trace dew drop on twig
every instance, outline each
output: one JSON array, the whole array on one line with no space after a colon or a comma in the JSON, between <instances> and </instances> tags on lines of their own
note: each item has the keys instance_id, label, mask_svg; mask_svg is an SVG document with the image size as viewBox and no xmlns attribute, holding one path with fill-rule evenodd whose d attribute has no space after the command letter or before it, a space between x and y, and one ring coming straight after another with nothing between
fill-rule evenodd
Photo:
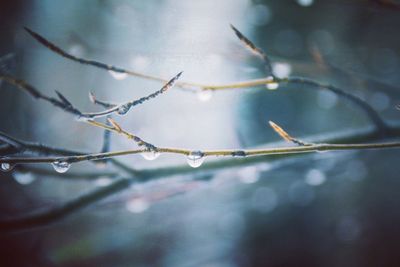
<instances>
[{"instance_id":1,"label":"dew drop on twig","mask_svg":"<svg viewBox=\"0 0 400 267\"><path fill-rule=\"evenodd\" d=\"M56 161L52 163L52 165L55 171L59 173L64 173L68 171L71 165L71 164L65 161Z\"/></svg>"},{"instance_id":2,"label":"dew drop on twig","mask_svg":"<svg viewBox=\"0 0 400 267\"><path fill-rule=\"evenodd\" d=\"M12 164L8 163L1 163L1 167L0 169L5 172L11 171L12 170L14 166Z\"/></svg>"},{"instance_id":3,"label":"dew drop on twig","mask_svg":"<svg viewBox=\"0 0 400 267\"><path fill-rule=\"evenodd\" d=\"M280 85L276 82L271 82L273 83L268 83L266 84L266 88L269 90L276 90L279 86Z\"/></svg>"},{"instance_id":4,"label":"dew drop on twig","mask_svg":"<svg viewBox=\"0 0 400 267\"><path fill-rule=\"evenodd\" d=\"M266 88L270 90L275 90L279 87L279 83L275 81L274 82L274 77L271 76L266 79L268 79L268 83L265 84Z\"/></svg>"},{"instance_id":5,"label":"dew drop on twig","mask_svg":"<svg viewBox=\"0 0 400 267\"><path fill-rule=\"evenodd\" d=\"M160 152L153 150L149 151L148 151L141 153L141 154L143 158L150 161L153 160L157 159L160 156Z\"/></svg>"},{"instance_id":6,"label":"dew drop on twig","mask_svg":"<svg viewBox=\"0 0 400 267\"><path fill-rule=\"evenodd\" d=\"M127 78L128 74L126 73L112 71L110 70L109 72L114 79L119 80L123 80Z\"/></svg>"},{"instance_id":7,"label":"dew drop on twig","mask_svg":"<svg viewBox=\"0 0 400 267\"><path fill-rule=\"evenodd\" d=\"M204 161L205 160L204 153L200 151L192 151L187 157L187 162L191 167L196 168L200 167Z\"/></svg>"}]
</instances>

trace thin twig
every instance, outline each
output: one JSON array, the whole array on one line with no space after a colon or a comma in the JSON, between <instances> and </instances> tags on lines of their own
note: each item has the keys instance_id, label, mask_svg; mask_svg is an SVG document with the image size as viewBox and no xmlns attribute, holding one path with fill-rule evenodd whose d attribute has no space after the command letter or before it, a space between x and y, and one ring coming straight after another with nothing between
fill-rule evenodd
<instances>
[{"instance_id":1,"label":"thin twig","mask_svg":"<svg viewBox=\"0 0 400 267\"><path fill-rule=\"evenodd\" d=\"M65 149L61 148L53 147L48 145L37 143L24 141L13 138L2 132L0 132L0 141L11 140L19 145L17 150L13 150L12 153L32 152L41 155L54 155L63 156L80 155L84 155L88 153L78 151ZM113 158L109 159L109 160L113 165L127 173L132 175L136 175L137 171L131 167L124 164ZM9 154L0 154L3 156L11 155Z\"/></svg>"},{"instance_id":2,"label":"thin twig","mask_svg":"<svg viewBox=\"0 0 400 267\"><path fill-rule=\"evenodd\" d=\"M0 221L0 231L4 232L7 231L12 231L26 229L44 225L51 223L63 218L68 215L108 196L109 196L129 187L131 180L122 178L111 183L110 185L96 189L79 197L57 206L49 209L34 212L30 214L15 218Z\"/></svg>"},{"instance_id":3,"label":"thin twig","mask_svg":"<svg viewBox=\"0 0 400 267\"><path fill-rule=\"evenodd\" d=\"M6 232L11 231L28 229L34 227L44 226L57 221L69 215L82 208L99 201L120 191L129 187L132 181L143 182L149 181L173 175L210 171L216 170L229 167L238 167L267 161L280 160L284 157L286 158L302 154L284 154L282 155L269 155L254 157L249 157L233 158L205 163L202 168L193 169L187 165L170 166L168 167L137 171L137 175L134 180L130 179L124 179L118 180L106 187L97 189L82 196L80 198L69 201L54 208L26 215L16 218L0 221L0 231ZM372 141L380 138L376 133L375 129L368 128L349 132L341 132L332 133L328 136L326 135L313 137L309 139L317 140L321 143L340 142L351 142ZM400 133L400 126L391 127L388 137L397 137Z\"/></svg>"},{"instance_id":4,"label":"thin twig","mask_svg":"<svg viewBox=\"0 0 400 267\"><path fill-rule=\"evenodd\" d=\"M9 75L0 75L0 80L3 80L9 83L26 92L32 96L37 99L41 99L48 102L61 109L76 116L81 119L91 119L103 117L109 115L113 113L117 113L121 115L125 114L133 107L141 104L156 97L165 92L172 87L173 87L177 79L181 76L182 72L180 72L170 80L160 89L144 97L121 104L120 104L99 112L94 112L84 113L80 111L72 105L70 101L58 91L56 93L59 99L47 96L43 94L37 89L23 80L15 78Z\"/></svg>"},{"instance_id":5,"label":"thin twig","mask_svg":"<svg viewBox=\"0 0 400 267\"><path fill-rule=\"evenodd\" d=\"M124 130L122 128L118 123L113 120L113 119L109 118L108 121L110 122L111 126L96 121L90 120L86 122L90 124L97 127L102 128L109 131L115 132L124 136L128 139L135 141L138 145L139 146L143 146L149 151L154 151L158 149L153 145L145 141L139 137Z\"/></svg>"},{"instance_id":6,"label":"thin twig","mask_svg":"<svg viewBox=\"0 0 400 267\"><path fill-rule=\"evenodd\" d=\"M281 147L261 149L245 150L230 149L226 150L214 150L216 151L209 150L201 151L204 157L209 156L227 157L244 156L242 157L251 156L286 154L292 154L311 152L336 151L341 150L351 150L374 149L396 148L400 147L400 142L389 142L385 143L348 144L311 144L307 146L291 147ZM87 161L93 161L111 158L114 157L137 154L147 152L147 149L136 149L134 150L128 150L89 154L60 157L4 157L0 158L0 163L20 164L33 163L43 163L64 162L73 163ZM187 156L193 151L188 149L171 148L157 147L157 152L161 153L178 154Z\"/></svg>"},{"instance_id":7,"label":"thin twig","mask_svg":"<svg viewBox=\"0 0 400 267\"><path fill-rule=\"evenodd\" d=\"M288 134L286 131L275 123L271 121L269 121L270 126L271 126L276 133L286 141L302 146L308 146L312 145L311 143L307 143L299 139L297 139Z\"/></svg>"},{"instance_id":8,"label":"thin twig","mask_svg":"<svg viewBox=\"0 0 400 267\"><path fill-rule=\"evenodd\" d=\"M220 90L246 88L277 83L299 84L306 84L318 89L326 89L340 96L348 99L364 110L367 115L376 126L382 134L385 134L387 127L376 111L367 103L361 99L343 90L331 85L325 85L315 81L305 78L288 78L280 79L274 76L272 80L270 77L227 84L216 85L185 82L176 83L176 86L183 88L187 88L191 89L196 88L202 90ZM123 73L130 75L158 81L166 82L166 80L158 77L135 72L100 62L79 58L69 54L58 47L43 37L29 29L25 28L36 40L52 51L64 57L80 63L90 65L107 70ZM269 58L267 57L265 53L234 27L231 25L232 28L241 41L254 52L261 56L265 60L268 73L272 73L272 69Z\"/></svg>"},{"instance_id":9,"label":"thin twig","mask_svg":"<svg viewBox=\"0 0 400 267\"><path fill-rule=\"evenodd\" d=\"M236 28L231 24L230 26L236 35L239 39L245 46L247 48L253 53L260 57L263 61L265 65L266 73L268 75L272 77L272 78L276 78L273 72L273 70L270 59L267 55L262 49L258 47L252 42Z\"/></svg>"}]
</instances>

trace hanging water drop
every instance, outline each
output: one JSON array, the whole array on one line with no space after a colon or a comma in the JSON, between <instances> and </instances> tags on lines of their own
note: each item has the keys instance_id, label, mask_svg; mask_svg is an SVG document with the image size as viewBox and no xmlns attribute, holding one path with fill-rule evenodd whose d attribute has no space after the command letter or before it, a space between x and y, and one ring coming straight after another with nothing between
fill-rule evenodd
<instances>
[{"instance_id":1,"label":"hanging water drop","mask_svg":"<svg viewBox=\"0 0 400 267\"><path fill-rule=\"evenodd\" d=\"M120 72L112 71L110 70L109 72L114 79L119 80L123 80L127 78L128 74L124 72Z\"/></svg>"},{"instance_id":2,"label":"hanging water drop","mask_svg":"<svg viewBox=\"0 0 400 267\"><path fill-rule=\"evenodd\" d=\"M187 162L191 167L196 168L200 167L204 161L205 157L204 158L204 153L200 151L192 151L187 157Z\"/></svg>"},{"instance_id":3,"label":"hanging water drop","mask_svg":"<svg viewBox=\"0 0 400 267\"><path fill-rule=\"evenodd\" d=\"M64 173L68 171L71 165L71 164L65 161L56 161L52 163L52 165L55 171L59 173Z\"/></svg>"},{"instance_id":4,"label":"hanging water drop","mask_svg":"<svg viewBox=\"0 0 400 267\"><path fill-rule=\"evenodd\" d=\"M89 118L84 116L79 116L79 114L76 118L77 121L82 122L86 122L90 119Z\"/></svg>"},{"instance_id":5,"label":"hanging water drop","mask_svg":"<svg viewBox=\"0 0 400 267\"><path fill-rule=\"evenodd\" d=\"M280 85L276 82L270 82L272 83L267 83L266 85L267 89L272 90L276 90L279 86Z\"/></svg>"},{"instance_id":6,"label":"hanging water drop","mask_svg":"<svg viewBox=\"0 0 400 267\"><path fill-rule=\"evenodd\" d=\"M149 150L151 151L147 151L140 154L142 155L144 159L149 160L149 161L157 159L160 155L160 152L159 152L155 150Z\"/></svg>"},{"instance_id":7,"label":"hanging water drop","mask_svg":"<svg viewBox=\"0 0 400 267\"><path fill-rule=\"evenodd\" d=\"M130 107L130 105L126 104L119 106L117 112L120 115L124 115L129 111Z\"/></svg>"},{"instance_id":8,"label":"hanging water drop","mask_svg":"<svg viewBox=\"0 0 400 267\"><path fill-rule=\"evenodd\" d=\"M197 97L201 102L205 102L209 101L212 97L213 93L212 90L201 90L197 92Z\"/></svg>"},{"instance_id":9,"label":"hanging water drop","mask_svg":"<svg viewBox=\"0 0 400 267\"><path fill-rule=\"evenodd\" d=\"M269 76L267 79L268 81L269 82L265 84L267 85L265 85L267 89L271 90L275 90L279 87L279 83L275 81L274 77L273 76Z\"/></svg>"},{"instance_id":10,"label":"hanging water drop","mask_svg":"<svg viewBox=\"0 0 400 267\"><path fill-rule=\"evenodd\" d=\"M1 163L1 170L5 172L11 171L12 170L14 166L12 164L8 163Z\"/></svg>"}]
</instances>

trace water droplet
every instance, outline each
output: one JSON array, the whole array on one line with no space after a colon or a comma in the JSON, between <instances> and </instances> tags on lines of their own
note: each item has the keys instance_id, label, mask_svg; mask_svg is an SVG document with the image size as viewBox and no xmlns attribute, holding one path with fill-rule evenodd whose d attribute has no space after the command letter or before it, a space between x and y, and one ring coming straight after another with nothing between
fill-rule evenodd
<instances>
[{"instance_id":1,"label":"water droplet","mask_svg":"<svg viewBox=\"0 0 400 267\"><path fill-rule=\"evenodd\" d=\"M266 84L266 88L270 90L275 90L279 87L279 83L275 82L270 83Z\"/></svg>"},{"instance_id":2,"label":"water droplet","mask_svg":"<svg viewBox=\"0 0 400 267\"><path fill-rule=\"evenodd\" d=\"M149 161L157 159L160 155L160 152L154 150L148 151L141 153L141 155L142 155L144 159L149 160Z\"/></svg>"},{"instance_id":3,"label":"water droplet","mask_svg":"<svg viewBox=\"0 0 400 267\"><path fill-rule=\"evenodd\" d=\"M127 104L123 104L125 105L120 105L122 106L118 107L118 111L117 111L119 115L124 115L129 111L130 107L131 106Z\"/></svg>"},{"instance_id":4,"label":"water droplet","mask_svg":"<svg viewBox=\"0 0 400 267\"><path fill-rule=\"evenodd\" d=\"M197 97L200 101L205 102L209 101L212 97L213 93L212 90L201 90L197 92Z\"/></svg>"},{"instance_id":5,"label":"water droplet","mask_svg":"<svg viewBox=\"0 0 400 267\"><path fill-rule=\"evenodd\" d=\"M8 163L1 163L1 170L5 172L11 171L12 170L14 166L12 164Z\"/></svg>"},{"instance_id":6,"label":"water droplet","mask_svg":"<svg viewBox=\"0 0 400 267\"><path fill-rule=\"evenodd\" d=\"M204 158L204 153L200 151L192 151L187 157L187 162L191 167L196 168L200 167L204 161L205 157Z\"/></svg>"},{"instance_id":7,"label":"water droplet","mask_svg":"<svg viewBox=\"0 0 400 267\"><path fill-rule=\"evenodd\" d=\"M59 173L64 173L68 171L71 165L71 164L65 161L56 161L52 163L52 165L55 171Z\"/></svg>"},{"instance_id":8,"label":"water droplet","mask_svg":"<svg viewBox=\"0 0 400 267\"><path fill-rule=\"evenodd\" d=\"M31 184L36 178L32 173L26 172L28 173L15 172L14 171L13 176L16 182L20 183L18 184L26 185Z\"/></svg>"},{"instance_id":9,"label":"water droplet","mask_svg":"<svg viewBox=\"0 0 400 267\"><path fill-rule=\"evenodd\" d=\"M126 209L131 212L134 213L139 213L143 212L149 208L150 206L150 205L146 200L139 198L134 198L136 199L129 200L126 204Z\"/></svg>"},{"instance_id":10,"label":"water droplet","mask_svg":"<svg viewBox=\"0 0 400 267\"><path fill-rule=\"evenodd\" d=\"M77 121L82 122L86 122L90 119L89 118L82 116L77 116L76 119Z\"/></svg>"},{"instance_id":11,"label":"water droplet","mask_svg":"<svg viewBox=\"0 0 400 267\"><path fill-rule=\"evenodd\" d=\"M271 90L275 90L279 87L279 83L278 83L274 81L274 77L270 76L267 79L269 82L265 85L267 89Z\"/></svg>"},{"instance_id":12,"label":"water droplet","mask_svg":"<svg viewBox=\"0 0 400 267\"><path fill-rule=\"evenodd\" d=\"M128 75L127 73L119 72L112 71L110 70L109 72L114 79L118 80L122 80L126 79Z\"/></svg>"}]
</instances>

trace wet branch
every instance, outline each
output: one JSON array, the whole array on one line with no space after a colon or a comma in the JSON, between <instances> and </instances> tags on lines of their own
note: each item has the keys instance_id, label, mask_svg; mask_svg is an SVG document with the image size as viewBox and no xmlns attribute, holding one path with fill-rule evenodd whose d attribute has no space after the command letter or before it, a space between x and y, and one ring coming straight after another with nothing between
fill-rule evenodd
<instances>
[{"instance_id":1,"label":"wet branch","mask_svg":"<svg viewBox=\"0 0 400 267\"><path fill-rule=\"evenodd\" d=\"M231 167L237 167L254 164L267 161L270 162L281 159L304 154L299 154L261 155L254 157L247 157L233 158L205 163L202 168L194 169L186 165L181 165L137 171L136 175L129 179L120 179L105 187L94 190L76 199L74 199L53 208L36 212L19 217L0 221L0 231L5 232L28 229L47 225L55 222L81 209L88 206L129 187L133 181L138 182L145 182L174 175L201 172L213 171L224 168ZM375 141L381 138L377 133L375 129L368 128L349 132L339 132L321 136L309 137L315 140L319 143ZM392 127L388 137L397 137L400 133L400 126Z\"/></svg>"},{"instance_id":2,"label":"wet branch","mask_svg":"<svg viewBox=\"0 0 400 267\"><path fill-rule=\"evenodd\" d=\"M366 102L358 97L347 92L346 91L331 85L322 84L316 81L306 78L294 78L290 77L286 78L278 78L274 75L270 60L266 53L252 42L248 38L232 25L231 26L232 30L242 43L254 53L263 59L269 77L265 78L225 84L217 85L186 82L177 82L176 86L187 89L208 90L221 90L247 88L258 86L264 86L270 84L304 84L318 90L328 90L339 96L347 99L362 109L377 128L383 136L387 130L387 126L377 112ZM162 82L168 82L165 79L150 75L139 73L96 61L80 58L69 54L39 34L27 28L24 29L39 42L50 50L63 57L79 63L92 66L106 70L122 73L129 75ZM101 114L102 117L107 114ZM102 101L98 101L99 105Z\"/></svg>"}]
</instances>

